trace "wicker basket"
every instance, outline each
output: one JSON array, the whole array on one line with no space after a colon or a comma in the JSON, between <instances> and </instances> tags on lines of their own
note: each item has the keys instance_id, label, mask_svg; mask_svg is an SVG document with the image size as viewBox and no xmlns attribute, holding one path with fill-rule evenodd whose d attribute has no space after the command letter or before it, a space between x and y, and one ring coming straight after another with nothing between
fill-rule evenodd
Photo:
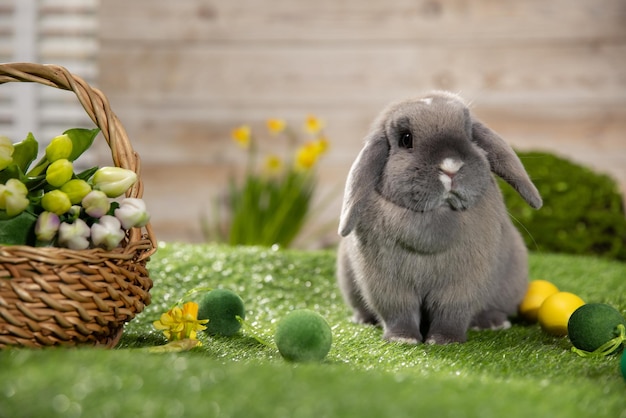
<instances>
[{"instance_id":1,"label":"wicker basket","mask_svg":"<svg viewBox=\"0 0 626 418\"><path fill-rule=\"evenodd\" d=\"M114 347L122 334L124 324L132 319L150 303L151 282L145 264L156 249L156 242L151 228L148 224L145 228L134 228L129 231L119 247L112 251L100 249L72 250L61 248L41 248L26 246L0 246L0 348L16 346L37 347L60 345L67 346L82 344ZM27 63L0 64L0 84L10 82L33 82L74 92L88 115L100 129L110 148L115 166L133 170L139 177L140 165L138 155L133 151L125 131L102 92L91 87L81 78L71 74L64 67ZM128 192L126 196L141 198L143 193L141 178Z\"/></svg>"}]
</instances>

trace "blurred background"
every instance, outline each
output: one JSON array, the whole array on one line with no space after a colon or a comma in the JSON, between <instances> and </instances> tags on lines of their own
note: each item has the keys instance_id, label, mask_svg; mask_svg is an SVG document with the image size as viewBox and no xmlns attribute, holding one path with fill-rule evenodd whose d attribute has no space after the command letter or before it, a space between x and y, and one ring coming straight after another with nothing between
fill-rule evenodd
<instances>
[{"instance_id":1,"label":"blurred background","mask_svg":"<svg viewBox=\"0 0 626 418\"><path fill-rule=\"evenodd\" d=\"M227 187L229 178L244 169L245 155L231 140L231 129L243 124L263 132L267 118L280 118L299 127L310 113L323 120L330 147L317 168L318 182L315 199L323 202L310 219L297 245L310 248L332 245L337 240L335 232L346 175L372 120L388 102L443 88L459 93L472 103L473 112L519 150L549 150L615 178L622 192L626 191L626 1L620 0L317 0L0 0L0 62L23 61L60 64L105 92L142 160L146 200L158 240L196 242L204 240L200 221L211 216L210 206ZM31 130L42 143L73 126L91 126L72 93L15 83L0 87L0 132L18 142ZM85 164L110 164L107 148L101 143Z\"/></svg>"}]
</instances>

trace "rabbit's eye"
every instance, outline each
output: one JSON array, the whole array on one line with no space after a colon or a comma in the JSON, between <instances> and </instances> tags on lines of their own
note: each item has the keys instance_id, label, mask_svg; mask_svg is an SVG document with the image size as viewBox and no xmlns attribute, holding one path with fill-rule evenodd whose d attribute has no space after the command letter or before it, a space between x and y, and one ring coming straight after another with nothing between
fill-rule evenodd
<instances>
[{"instance_id":1,"label":"rabbit's eye","mask_svg":"<svg viewBox=\"0 0 626 418\"><path fill-rule=\"evenodd\" d=\"M409 149L413 147L413 140L411 132L403 132L400 136L399 141L399 145L402 149L403 148Z\"/></svg>"}]
</instances>

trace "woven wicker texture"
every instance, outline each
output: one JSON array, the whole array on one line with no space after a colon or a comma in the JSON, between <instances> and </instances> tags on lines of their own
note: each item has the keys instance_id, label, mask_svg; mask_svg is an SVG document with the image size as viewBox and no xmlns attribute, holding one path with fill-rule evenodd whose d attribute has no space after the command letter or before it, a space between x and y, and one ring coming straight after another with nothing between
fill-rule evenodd
<instances>
[{"instance_id":1,"label":"woven wicker texture","mask_svg":"<svg viewBox=\"0 0 626 418\"><path fill-rule=\"evenodd\" d=\"M113 347L121 335L124 324L132 319L150 303L151 280L145 267L149 258L156 250L156 241L150 224L145 227L131 229L119 247L110 252L102 249L72 250L61 248L43 248L24 246L0 246L0 348L15 346L33 347L86 344ZM110 148L114 165L134 171L138 176L138 182L127 192L126 197L142 198L143 187L140 175L140 159L130 144L126 132L102 92L89 86L85 81L59 66L27 63L0 64L0 84L11 82L33 82L73 92L89 116L101 131Z\"/></svg>"}]
</instances>

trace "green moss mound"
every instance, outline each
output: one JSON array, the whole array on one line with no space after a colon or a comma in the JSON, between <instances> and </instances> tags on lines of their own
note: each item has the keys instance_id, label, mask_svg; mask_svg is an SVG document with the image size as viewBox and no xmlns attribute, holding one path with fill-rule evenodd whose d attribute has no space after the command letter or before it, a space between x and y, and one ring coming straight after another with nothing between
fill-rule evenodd
<instances>
[{"instance_id":1,"label":"green moss mound","mask_svg":"<svg viewBox=\"0 0 626 418\"><path fill-rule=\"evenodd\" d=\"M573 345L577 348L585 351L592 352L601 346L619 335L618 326L621 324L626 327L626 319L614 308L608 304L596 303L590 303L581 306L575 311L571 315L568 322L568 335Z\"/></svg>"},{"instance_id":2,"label":"green moss mound","mask_svg":"<svg viewBox=\"0 0 626 418\"><path fill-rule=\"evenodd\" d=\"M207 293L201 300L199 304L198 315L198 319L208 319L209 321L206 325L206 332L211 335L231 336L237 333L241 328L241 324L237 318L238 316L245 320L245 312L244 303L240 296L231 290L225 289L216 289Z\"/></svg>"},{"instance_id":3,"label":"green moss mound","mask_svg":"<svg viewBox=\"0 0 626 418\"><path fill-rule=\"evenodd\" d=\"M332 343L332 333L330 327L324 318L319 314L313 311L305 309L301 309L289 313L279 321L276 331L275 338L275 342L280 353L286 360L297 362L303 362L320 361L324 359L330 350Z\"/></svg>"},{"instance_id":4,"label":"green moss mound","mask_svg":"<svg viewBox=\"0 0 626 418\"><path fill-rule=\"evenodd\" d=\"M508 209L514 223L518 227L530 249L545 252L555 252L585 255L594 255L626 261L626 218L622 196L615 181L608 176L596 173L590 169L549 153L533 152L519 152L518 154L531 178L537 187L544 200L544 206L538 210L531 209L509 185L500 180L501 186Z\"/></svg>"}]
</instances>

